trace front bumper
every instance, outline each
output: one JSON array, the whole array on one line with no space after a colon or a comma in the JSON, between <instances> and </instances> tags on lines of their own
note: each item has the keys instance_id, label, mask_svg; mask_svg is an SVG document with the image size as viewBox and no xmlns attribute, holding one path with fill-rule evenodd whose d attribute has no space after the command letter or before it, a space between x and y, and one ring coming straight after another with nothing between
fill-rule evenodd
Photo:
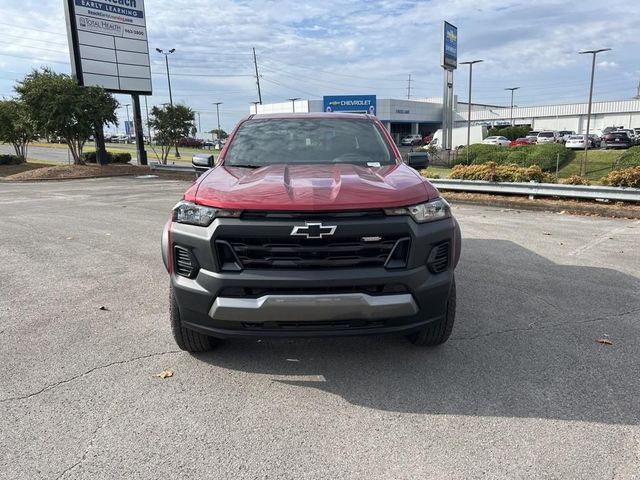
<instances>
[{"instance_id":1,"label":"front bumper","mask_svg":"<svg viewBox=\"0 0 640 480\"><path fill-rule=\"evenodd\" d=\"M256 336L321 336L396 333L409 333L444 317L454 272L460 253L460 230L454 218L419 225L407 217L386 217L384 221L358 220L337 221L339 231L352 229L362 235L383 235L387 232L407 234L413 239L406 269L370 268L300 269L258 269L235 272L220 271L213 244L218 235L244 229L256 229L268 235L269 230L284 229L290 233L292 222L252 221L233 219L218 219L208 228L179 224L169 224L163 237L163 257L167 266L171 269L170 245L180 245L192 251L200 267L195 278L186 278L171 271L171 284L183 324L188 328L221 338ZM448 270L434 274L425 265L432 246L448 240L452 242L451 258ZM258 291L255 295L240 295L237 291ZM394 286L390 292L380 291L382 286Z\"/></svg>"}]
</instances>

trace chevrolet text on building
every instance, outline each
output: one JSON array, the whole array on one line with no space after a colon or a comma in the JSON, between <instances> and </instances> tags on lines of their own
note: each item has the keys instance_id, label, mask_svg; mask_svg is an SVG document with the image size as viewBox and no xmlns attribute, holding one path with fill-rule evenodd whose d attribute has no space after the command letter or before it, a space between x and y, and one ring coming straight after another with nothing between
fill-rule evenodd
<instances>
[{"instance_id":1,"label":"chevrolet text on building","mask_svg":"<svg viewBox=\"0 0 640 480\"><path fill-rule=\"evenodd\" d=\"M66 0L65 4L68 36L71 56L72 74L82 86L100 86L111 92L152 95L152 84L144 5L144 0Z\"/></svg>"}]
</instances>

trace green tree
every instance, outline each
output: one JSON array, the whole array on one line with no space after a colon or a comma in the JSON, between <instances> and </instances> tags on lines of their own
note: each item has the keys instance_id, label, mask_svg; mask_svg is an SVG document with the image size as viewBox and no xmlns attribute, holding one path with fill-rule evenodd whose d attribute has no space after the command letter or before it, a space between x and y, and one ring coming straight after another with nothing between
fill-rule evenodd
<instances>
[{"instance_id":1,"label":"green tree","mask_svg":"<svg viewBox=\"0 0 640 480\"><path fill-rule=\"evenodd\" d=\"M195 115L192 109L183 105L166 105L161 108L154 106L151 111L151 115L149 121L149 126L155 130L155 135L156 143L161 146L161 162L166 165L169 152L174 145L176 149L176 156L179 157L178 148L178 143L180 139L187 137L195 130Z\"/></svg>"},{"instance_id":2,"label":"green tree","mask_svg":"<svg viewBox=\"0 0 640 480\"><path fill-rule=\"evenodd\" d=\"M82 151L86 142L96 129L100 129L104 126L118 124L116 112L119 105L117 101L112 95L97 87L81 87L68 75L56 73L46 67L41 70L35 70L16 85L15 90L24 104L30 117L39 133L60 137L65 140L71 152L75 164L80 165L85 163L82 157Z\"/></svg>"},{"instance_id":3,"label":"green tree","mask_svg":"<svg viewBox=\"0 0 640 480\"><path fill-rule=\"evenodd\" d=\"M218 130L219 129L214 129L207 133L209 133L213 135L218 139L225 139L228 137L228 133L222 129Z\"/></svg>"},{"instance_id":4,"label":"green tree","mask_svg":"<svg viewBox=\"0 0 640 480\"><path fill-rule=\"evenodd\" d=\"M37 138L35 131L35 127L28 114L27 110L22 102L15 100L4 100L0 102L0 142L12 144L15 150L17 156L26 161L27 155L27 151L29 143Z\"/></svg>"}]
</instances>

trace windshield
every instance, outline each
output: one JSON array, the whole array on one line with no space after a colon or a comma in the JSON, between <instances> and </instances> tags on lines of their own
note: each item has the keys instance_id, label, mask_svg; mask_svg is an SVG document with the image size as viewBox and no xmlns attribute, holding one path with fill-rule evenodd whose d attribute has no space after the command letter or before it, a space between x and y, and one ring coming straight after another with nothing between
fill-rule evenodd
<instances>
[{"instance_id":1,"label":"windshield","mask_svg":"<svg viewBox=\"0 0 640 480\"><path fill-rule=\"evenodd\" d=\"M553 132L542 132L537 135L540 137L547 138L552 137L554 136Z\"/></svg>"},{"instance_id":2,"label":"windshield","mask_svg":"<svg viewBox=\"0 0 640 480\"><path fill-rule=\"evenodd\" d=\"M396 163L391 149L374 123L367 120L350 120L331 118L320 119L316 118L292 119L257 119L249 120L242 124L229 146L224 162L228 166L244 166L259 167L276 164L350 163L371 166L388 165Z\"/></svg>"},{"instance_id":3,"label":"windshield","mask_svg":"<svg viewBox=\"0 0 640 480\"><path fill-rule=\"evenodd\" d=\"M573 135L569 137L569 140L583 140L584 138L584 136L580 135Z\"/></svg>"}]
</instances>

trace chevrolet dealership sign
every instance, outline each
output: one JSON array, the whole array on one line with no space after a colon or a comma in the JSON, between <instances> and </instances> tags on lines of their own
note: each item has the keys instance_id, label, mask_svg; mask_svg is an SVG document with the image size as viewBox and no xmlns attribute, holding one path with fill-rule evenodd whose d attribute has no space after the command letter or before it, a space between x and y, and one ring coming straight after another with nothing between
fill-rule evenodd
<instances>
[{"instance_id":1,"label":"chevrolet dealership sign","mask_svg":"<svg viewBox=\"0 0 640 480\"><path fill-rule=\"evenodd\" d=\"M353 95L351 96L324 96L323 101L323 110L326 112L347 112L376 114L376 95Z\"/></svg>"},{"instance_id":2,"label":"chevrolet dealership sign","mask_svg":"<svg viewBox=\"0 0 640 480\"><path fill-rule=\"evenodd\" d=\"M144 0L65 0L67 27L71 56L72 73L80 85L89 86L99 86L116 93L123 93L151 95L152 87L144 3Z\"/></svg>"}]
</instances>

